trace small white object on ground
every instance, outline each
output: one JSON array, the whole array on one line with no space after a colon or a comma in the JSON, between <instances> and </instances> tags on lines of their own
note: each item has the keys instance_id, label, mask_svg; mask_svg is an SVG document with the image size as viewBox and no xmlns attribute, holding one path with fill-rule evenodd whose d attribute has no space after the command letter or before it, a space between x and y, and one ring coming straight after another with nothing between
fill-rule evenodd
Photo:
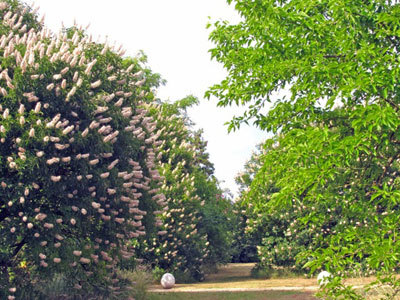
<instances>
[{"instance_id":1,"label":"small white object on ground","mask_svg":"<svg viewBox=\"0 0 400 300\"><path fill-rule=\"evenodd\" d=\"M330 280L332 278L332 274L327 271L322 271L318 274L317 279L317 281L320 286L326 285Z\"/></svg>"},{"instance_id":2,"label":"small white object on ground","mask_svg":"<svg viewBox=\"0 0 400 300\"><path fill-rule=\"evenodd\" d=\"M161 280L161 284L164 289L171 289L175 284L175 280L174 276L170 273L166 273L162 276Z\"/></svg>"}]
</instances>

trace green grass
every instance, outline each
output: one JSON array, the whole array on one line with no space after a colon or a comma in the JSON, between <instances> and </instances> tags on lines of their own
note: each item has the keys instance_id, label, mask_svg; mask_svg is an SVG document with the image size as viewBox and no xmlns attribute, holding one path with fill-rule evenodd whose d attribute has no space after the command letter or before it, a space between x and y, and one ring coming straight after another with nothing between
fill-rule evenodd
<instances>
[{"instance_id":1,"label":"green grass","mask_svg":"<svg viewBox=\"0 0 400 300\"><path fill-rule=\"evenodd\" d=\"M308 287L316 284L315 279L296 278L294 281L293 278L263 279L255 279L251 277L251 270L255 265L252 263L229 264L220 268L217 273L209 274L204 282L188 284L177 284L171 291L149 291L147 299L154 300L162 299L163 300L212 300L216 299L237 300L262 300L266 299L275 300L315 300L314 293L310 291L265 290L259 291L255 290L245 291L204 291L204 289L245 289L249 288L256 289L267 289L271 287L288 286L293 286ZM161 289L160 285L153 285L152 289Z\"/></svg>"},{"instance_id":2,"label":"green grass","mask_svg":"<svg viewBox=\"0 0 400 300\"><path fill-rule=\"evenodd\" d=\"M220 267L217 273L209 274L206 277L205 281L194 283L182 283L178 282L174 289L176 291L190 291L192 290L201 292L202 289L223 289L240 288L244 289L248 288L255 289L265 289L273 287L290 287L294 286L301 287L317 286L316 278L312 279L304 278L304 276L299 276L294 279L293 275L283 278L272 278L268 279L256 278L251 278L251 271L254 266L254 263L233 263ZM158 283L151 286L152 289L161 289L161 287ZM279 272L283 272L285 270L278 270Z\"/></svg>"},{"instance_id":3,"label":"green grass","mask_svg":"<svg viewBox=\"0 0 400 300\"><path fill-rule=\"evenodd\" d=\"M195 292L191 293L187 292L173 293L174 292L156 293L149 293L149 300L215 300L215 299L220 300L271 300L316 300L312 293L307 293L295 291L253 291L251 292Z\"/></svg>"}]
</instances>

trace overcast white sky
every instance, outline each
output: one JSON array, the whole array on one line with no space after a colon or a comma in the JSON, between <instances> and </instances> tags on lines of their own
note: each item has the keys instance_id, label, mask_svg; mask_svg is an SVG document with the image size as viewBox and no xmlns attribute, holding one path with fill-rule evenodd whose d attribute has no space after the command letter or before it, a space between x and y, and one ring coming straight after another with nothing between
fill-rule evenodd
<instances>
[{"instance_id":1,"label":"overcast white sky","mask_svg":"<svg viewBox=\"0 0 400 300\"><path fill-rule=\"evenodd\" d=\"M149 58L149 65L153 71L160 73L167 82L166 86L159 89L158 96L162 99L176 100L191 94L199 98L201 105L189 111L189 115L196 124L196 128L204 128L204 137L208 142L208 150L211 160L215 164L217 178L223 182L222 186L230 189L235 194L237 189L233 179L249 158L256 145L266 138L267 134L252 127L244 126L237 132L227 134L227 128L223 124L236 114L240 114L241 108L216 108L216 98L209 101L204 100L204 92L212 85L221 81L224 77L225 73L221 65L211 60L208 50L213 46L208 40L209 30L205 29L210 17L213 22L220 19L236 22L240 19L234 10L223 0L87 0L34 0L35 5L40 7L39 13L46 15L45 24L54 31L58 31L62 22L67 26L71 26L75 20L84 27L90 23L89 31L96 38L100 36L102 42L107 35L109 41L122 44L127 51L126 55L134 56L142 49Z\"/></svg>"}]
</instances>

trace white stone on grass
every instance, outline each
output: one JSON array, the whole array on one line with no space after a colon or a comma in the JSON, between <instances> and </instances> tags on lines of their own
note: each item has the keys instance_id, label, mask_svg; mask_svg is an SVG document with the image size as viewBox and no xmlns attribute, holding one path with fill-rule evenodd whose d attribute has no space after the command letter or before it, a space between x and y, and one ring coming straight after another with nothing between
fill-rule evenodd
<instances>
[{"instance_id":1,"label":"white stone on grass","mask_svg":"<svg viewBox=\"0 0 400 300\"><path fill-rule=\"evenodd\" d=\"M174 276L170 273L166 273L162 276L161 280L161 284L164 289L170 289L174 286L175 282L175 280Z\"/></svg>"}]
</instances>

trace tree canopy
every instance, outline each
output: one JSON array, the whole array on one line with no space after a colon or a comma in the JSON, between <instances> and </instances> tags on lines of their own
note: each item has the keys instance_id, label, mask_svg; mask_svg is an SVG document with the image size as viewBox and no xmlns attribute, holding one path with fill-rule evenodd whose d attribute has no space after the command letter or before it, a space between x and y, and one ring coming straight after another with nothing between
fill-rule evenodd
<instances>
[{"instance_id":1,"label":"tree canopy","mask_svg":"<svg viewBox=\"0 0 400 300\"><path fill-rule=\"evenodd\" d=\"M216 45L210 51L213 58L222 63L229 73L226 79L210 88L207 95L215 95L219 100L218 105L225 106L233 104L248 104L249 108L244 115L232 120L230 128L237 128L241 122L253 119L259 127L275 132L282 127L291 128L305 122L318 122L321 114L336 104L346 107L378 103L396 109L396 99L398 84L398 50L399 44L397 26L400 13L400 5L387 1L326 1L271 1L236 1L228 0L229 5L233 2L243 21L233 25L226 22L216 22L209 39ZM266 114L261 113L262 107L268 102L273 102L273 108ZM275 93L284 89L291 91L287 97Z\"/></svg>"}]
</instances>

